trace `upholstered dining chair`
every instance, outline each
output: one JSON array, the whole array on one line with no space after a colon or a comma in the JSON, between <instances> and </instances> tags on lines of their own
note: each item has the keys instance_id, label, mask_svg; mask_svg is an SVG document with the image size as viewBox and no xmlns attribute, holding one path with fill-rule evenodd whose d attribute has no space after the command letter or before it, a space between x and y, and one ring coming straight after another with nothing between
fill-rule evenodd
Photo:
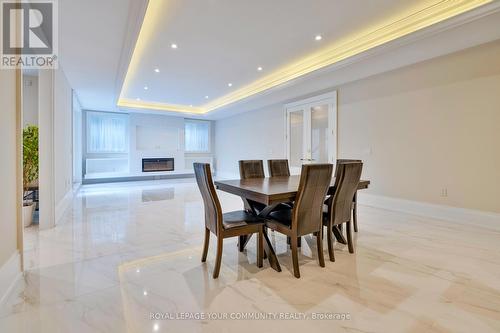
<instances>
[{"instance_id":1,"label":"upholstered dining chair","mask_svg":"<svg viewBox=\"0 0 500 333\"><path fill-rule=\"evenodd\" d=\"M263 229L265 220L247 211L234 211L226 213L222 213L222 209L213 182L209 164L201 163L193 163L197 183L203 199L205 215L205 237L201 262L205 262L207 257L210 237L210 233L216 234L217 240L217 249L215 265L213 273L213 279L217 278L219 274L221 264L224 238L232 237L257 233L257 267L263 267Z\"/></svg>"},{"instance_id":2,"label":"upholstered dining chair","mask_svg":"<svg viewBox=\"0 0 500 333\"><path fill-rule=\"evenodd\" d=\"M323 213L323 223L327 228L327 238L330 261L335 261L333 246L333 229L340 225L346 224L346 231L348 247L350 253L354 253L354 250L351 231L351 214L353 202L353 197L358 188L363 164L360 162L351 162L347 163L342 163L337 165L335 184L336 191L329 202L328 211Z\"/></svg>"},{"instance_id":3,"label":"upholstered dining chair","mask_svg":"<svg viewBox=\"0 0 500 333\"><path fill-rule=\"evenodd\" d=\"M317 234L317 244L319 263L321 267L325 267L323 252L322 234L323 224L323 202L329 188L332 176L333 168L333 164L311 164L302 166L301 176L293 210L279 210L270 213L268 221L266 221L266 227L284 234L291 239L291 247L293 268L295 277L300 279L300 274L298 262L298 237L313 233Z\"/></svg>"},{"instance_id":4,"label":"upholstered dining chair","mask_svg":"<svg viewBox=\"0 0 500 333\"><path fill-rule=\"evenodd\" d=\"M290 176L289 164L287 159L275 159L273 160L268 160L268 166L269 176L272 177L277 177Z\"/></svg>"},{"instance_id":5,"label":"upholstered dining chair","mask_svg":"<svg viewBox=\"0 0 500 333\"><path fill-rule=\"evenodd\" d=\"M358 233L357 213L357 191L356 191L353 198L352 212L353 218L352 223L353 221L354 231ZM336 164L336 166L335 177L339 169L338 166L341 164L356 162L361 162L362 164L362 160L350 159L337 159Z\"/></svg>"}]
</instances>

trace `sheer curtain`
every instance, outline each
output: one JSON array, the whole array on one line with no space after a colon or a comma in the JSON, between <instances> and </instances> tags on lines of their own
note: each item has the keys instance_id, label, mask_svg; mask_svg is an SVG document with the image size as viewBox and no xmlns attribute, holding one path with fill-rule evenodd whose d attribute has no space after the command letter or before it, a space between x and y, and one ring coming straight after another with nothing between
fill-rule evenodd
<instances>
[{"instance_id":1,"label":"sheer curtain","mask_svg":"<svg viewBox=\"0 0 500 333\"><path fill-rule=\"evenodd\" d=\"M125 153L128 151L127 142L127 131L128 117L124 115L108 113L88 112L87 115L88 132L87 130L88 140L87 149L89 153Z\"/></svg>"},{"instance_id":2,"label":"sheer curtain","mask_svg":"<svg viewBox=\"0 0 500 333\"><path fill-rule=\"evenodd\" d=\"M185 151L188 152L206 153L210 152L210 122L206 121L196 120L185 120Z\"/></svg>"}]
</instances>

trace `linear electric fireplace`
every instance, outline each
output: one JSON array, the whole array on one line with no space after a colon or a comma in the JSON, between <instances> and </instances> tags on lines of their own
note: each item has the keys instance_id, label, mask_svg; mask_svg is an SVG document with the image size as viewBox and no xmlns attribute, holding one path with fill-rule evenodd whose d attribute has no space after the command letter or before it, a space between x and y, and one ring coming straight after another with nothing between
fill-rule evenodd
<instances>
[{"instance_id":1,"label":"linear electric fireplace","mask_svg":"<svg viewBox=\"0 0 500 333\"><path fill-rule=\"evenodd\" d=\"M170 171L174 171L174 158L145 158L143 159L142 160L142 172L149 172Z\"/></svg>"}]
</instances>

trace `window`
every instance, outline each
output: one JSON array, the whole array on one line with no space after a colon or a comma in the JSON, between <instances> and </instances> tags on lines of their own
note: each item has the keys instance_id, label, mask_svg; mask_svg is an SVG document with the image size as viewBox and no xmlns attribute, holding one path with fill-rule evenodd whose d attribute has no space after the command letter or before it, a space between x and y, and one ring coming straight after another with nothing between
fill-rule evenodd
<instances>
[{"instance_id":1,"label":"window","mask_svg":"<svg viewBox=\"0 0 500 333\"><path fill-rule=\"evenodd\" d=\"M185 151L189 153L210 153L210 121L192 120L185 120Z\"/></svg>"},{"instance_id":2,"label":"window","mask_svg":"<svg viewBox=\"0 0 500 333\"><path fill-rule=\"evenodd\" d=\"M128 153L128 116L126 115L100 112L87 112L87 153Z\"/></svg>"}]
</instances>

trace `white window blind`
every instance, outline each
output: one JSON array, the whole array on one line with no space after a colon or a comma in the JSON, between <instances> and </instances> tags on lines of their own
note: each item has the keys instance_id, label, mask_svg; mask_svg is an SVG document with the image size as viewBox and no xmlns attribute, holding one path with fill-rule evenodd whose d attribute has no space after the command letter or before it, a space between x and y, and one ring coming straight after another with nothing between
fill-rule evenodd
<instances>
[{"instance_id":1,"label":"white window blind","mask_svg":"<svg viewBox=\"0 0 500 333\"><path fill-rule=\"evenodd\" d=\"M126 115L98 112L87 112L87 153L128 153L128 116Z\"/></svg>"},{"instance_id":2,"label":"white window blind","mask_svg":"<svg viewBox=\"0 0 500 333\"><path fill-rule=\"evenodd\" d=\"M210 121L194 120L189 120L185 119L185 151L193 153L210 153Z\"/></svg>"}]
</instances>

